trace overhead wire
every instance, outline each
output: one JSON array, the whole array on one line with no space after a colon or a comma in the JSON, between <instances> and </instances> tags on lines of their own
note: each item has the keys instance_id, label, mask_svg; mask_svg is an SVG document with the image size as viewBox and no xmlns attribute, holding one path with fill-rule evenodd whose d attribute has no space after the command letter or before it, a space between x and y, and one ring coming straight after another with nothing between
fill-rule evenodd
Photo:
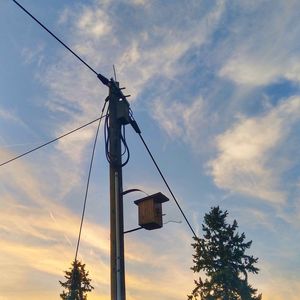
<instances>
[{"instance_id":1,"label":"overhead wire","mask_svg":"<svg viewBox=\"0 0 300 300\"><path fill-rule=\"evenodd\" d=\"M87 199L88 195L90 179L91 175L94 158L95 151L98 138L99 131L104 112L107 102L108 101L105 101L102 109L97 128L93 145L93 147L89 169L88 174L86 187L84 201L83 208L82 212L80 225L75 254L75 261L77 261L77 259L81 238L83 223L85 215Z\"/></svg>"},{"instance_id":2,"label":"overhead wire","mask_svg":"<svg viewBox=\"0 0 300 300\"><path fill-rule=\"evenodd\" d=\"M79 130L92 124L97 121L99 121L106 116L101 116L100 118L94 119L94 120L83 125L64 134L49 141L43 144L25 152L25 153L19 155L0 164L0 167L12 162L33 152L42 148L71 134Z\"/></svg>"},{"instance_id":3,"label":"overhead wire","mask_svg":"<svg viewBox=\"0 0 300 300\"><path fill-rule=\"evenodd\" d=\"M105 151L106 157L108 162L111 163L116 159L110 152L110 147L109 149L110 143L110 139L109 120L109 114L106 114L105 120L104 131L105 147ZM124 148L124 149L121 154L121 157L126 156L125 162L121 163L121 167L123 167L129 162L130 156L130 152L129 148L127 144L125 130L125 126L123 126L120 136L121 142Z\"/></svg>"},{"instance_id":4,"label":"overhead wire","mask_svg":"<svg viewBox=\"0 0 300 300\"><path fill-rule=\"evenodd\" d=\"M130 110L130 112L131 124L135 131L139 136L151 159L160 175L171 195L182 215L188 226L193 234L194 238L198 238L192 226L184 212L180 205L171 188L156 161L151 151L143 137L136 121L133 116L132 110Z\"/></svg>"},{"instance_id":5,"label":"overhead wire","mask_svg":"<svg viewBox=\"0 0 300 300\"><path fill-rule=\"evenodd\" d=\"M53 37L69 51L76 57L86 66L93 72L97 75L98 75L96 71L87 63L78 55L68 46L51 31L42 23L35 17L26 9L19 3L15 0L11 0L17 5L28 15L36 22Z\"/></svg>"},{"instance_id":6,"label":"overhead wire","mask_svg":"<svg viewBox=\"0 0 300 300\"><path fill-rule=\"evenodd\" d=\"M103 84L109 86L109 80L99 73L98 73L85 61L60 39L42 23L27 10L19 3L15 0L11 0L18 6L45 30L53 37L71 53L78 59L98 77ZM142 136L140 132L138 133L146 149L157 169L164 182L172 196L176 204L192 232L195 238L197 236L195 232L183 211L178 202L170 187L161 171L152 154L150 150ZM0 164L0 167L10 162L30 153L55 141L63 136L60 137L38 147L31 150L4 163ZM128 157L122 165L123 166L128 162L129 158L129 149L127 145L126 140L123 136L120 136L126 151L128 151ZM111 159L110 154L108 150L108 144L107 139L105 143L106 145L106 155L109 162ZM100 118L98 119L91 122L93 122L102 120ZM67 134L75 132L73 131ZM107 124L107 117L106 122ZM89 124L85 125L86 126ZM74 131L79 129L79 128Z\"/></svg>"},{"instance_id":7,"label":"overhead wire","mask_svg":"<svg viewBox=\"0 0 300 300\"><path fill-rule=\"evenodd\" d=\"M169 191L172 196L172 197L181 213L190 229L193 234L194 237L197 238L197 236L191 224L186 216L179 203L175 196L166 179L156 161L150 150L143 137L140 132L139 134L138 134L148 153L156 168L165 184Z\"/></svg>"},{"instance_id":8,"label":"overhead wire","mask_svg":"<svg viewBox=\"0 0 300 300\"><path fill-rule=\"evenodd\" d=\"M171 188L156 161L151 151L143 137L141 133L141 131L133 115L133 113L131 109L129 110L130 122L130 123L135 131L139 136L149 155L156 168L165 184L171 195L181 213L190 229L193 234L193 238L198 238L191 224L185 214L174 194Z\"/></svg>"},{"instance_id":9,"label":"overhead wire","mask_svg":"<svg viewBox=\"0 0 300 300\"><path fill-rule=\"evenodd\" d=\"M123 125L123 133L121 133L121 141L124 147L124 151L122 152L121 157L122 157L126 155L126 159L125 160L121 165L123 167L129 162L130 156L130 151L127 143L125 129L125 125Z\"/></svg>"},{"instance_id":10,"label":"overhead wire","mask_svg":"<svg viewBox=\"0 0 300 300\"><path fill-rule=\"evenodd\" d=\"M45 30L63 46L79 60L89 69L95 74L97 75L97 76L104 85L109 85L109 80L105 77L99 73L98 73L83 59L77 54L65 43L59 38L49 29L40 21L16 0L11 0L18 6L29 16Z\"/></svg>"}]
</instances>

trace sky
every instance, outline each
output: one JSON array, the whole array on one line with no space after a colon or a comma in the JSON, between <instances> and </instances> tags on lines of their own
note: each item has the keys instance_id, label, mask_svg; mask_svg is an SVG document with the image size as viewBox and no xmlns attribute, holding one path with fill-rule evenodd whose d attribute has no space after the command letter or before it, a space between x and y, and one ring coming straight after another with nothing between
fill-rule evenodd
<instances>
[{"instance_id":1,"label":"sky","mask_svg":"<svg viewBox=\"0 0 300 300\"><path fill-rule=\"evenodd\" d=\"M193 227L200 237L204 215L215 205L229 212L228 221L237 220L240 233L245 232L247 240L254 241L248 253L258 258L259 275L250 276L250 283L262 293L264 300L298 300L300 292L300 160L300 39L300 2L295 0L188 0L167 0L163 1L129 0L44 1L20 0L22 4L63 40L98 72L110 78L115 64L118 81L130 96L130 104L143 135ZM62 290L59 283L74 258L89 165L96 128L94 124L25 157L0 168L0 300L32 299L57 300ZM10 0L0 0L0 156L2 162L99 117L108 90L89 69L84 66L35 23ZM162 229L151 231L142 230L125 235L127 300L156 299L173 300L186 299L198 275L192 272L192 234L174 203L171 199L163 207L165 225ZM79 255L89 271L95 289L88 299L110 299L108 162L105 157L102 128L95 156ZM129 126L125 132L132 157L123 170L124 189L139 188L150 194L160 192L170 196L136 134ZM137 227L137 208L132 201L144 196L136 192L124 198L125 230Z\"/></svg>"}]
</instances>

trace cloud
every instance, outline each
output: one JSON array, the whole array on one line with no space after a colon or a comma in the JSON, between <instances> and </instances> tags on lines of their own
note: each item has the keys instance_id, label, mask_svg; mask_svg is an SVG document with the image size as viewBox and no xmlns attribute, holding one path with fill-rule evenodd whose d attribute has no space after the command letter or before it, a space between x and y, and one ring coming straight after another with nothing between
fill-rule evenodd
<instances>
[{"instance_id":1,"label":"cloud","mask_svg":"<svg viewBox=\"0 0 300 300\"><path fill-rule=\"evenodd\" d=\"M188 67L180 62L183 56L187 54L191 49L199 48L208 42L212 33L219 23L225 8L224 1L216 1L211 9L203 8L204 13L196 24L191 16L194 12L187 10L187 14L184 18L182 13L178 17L178 13L183 7L172 6L175 15L170 15L169 20L165 20L158 19L156 24L148 24L147 31L141 30L135 33L127 47L122 49L122 55L119 55L120 59L116 60L122 77L130 79L128 81L137 97L141 92L151 81L155 81L159 78L164 79L175 79L183 73L187 72ZM146 8L152 12L158 8L154 5ZM198 7L195 3L190 5L195 7L195 11ZM157 85L155 89L160 89ZM184 21L184 26L181 25Z\"/></svg>"},{"instance_id":2,"label":"cloud","mask_svg":"<svg viewBox=\"0 0 300 300\"><path fill-rule=\"evenodd\" d=\"M298 57L287 54L285 58L278 57L271 59L267 59L263 56L256 55L252 53L244 52L233 57L222 67L219 73L220 76L231 80L238 84L253 86L262 86L278 82L283 79L285 79L299 83L300 81L300 66Z\"/></svg>"},{"instance_id":3,"label":"cloud","mask_svg":"<svg viewBox=\"0 0 300 300\"><path fill-rule=\"evenodd\" d=\"M272 17L247 18L247 13L265 13L268 1L242 2L210 1L208 5L201 1L173 1L160 6L155 2L133 1L95 1L87 5L74 4L71 9L62 10L58 24L69 45L95 69L107 76L112 73L112 64L116 65L118 79L128 88L133 96L134 105L143 110L149 105L159 125L172 138L182 140L193 147L197 154L206 149L213 157L210 162L210 173L218 187L237 193L262 199L274 203L284 203L289 198L281 179L289 166L290 149L283 149L289 137L293 142L292 148L300 145L292 136L297 134L297 126L299 111L299 101L296 97L285 100L258 117L241 116L232 123L232 116L240 113L241 107L234 106L228 90L227 79L250 88L268 84L283 78L299 82L298 54L292 50L298 35L297 22L295 16L297 9L291 10L294 17L290 18L286 10L278 9L278 2L273 4ZM82 183L83 165L87 158L88 149L94 136L95 128L91 126L61 141L42 158L38 154L33 161L22 164L16 163L11 170L4 168L1 176L1 243L6 263L10 264L3 284L18 282L24 288L30 285L22 280L31 276L42 277L49 284L62 278L62 270L67 269L74 254L73 247L77 237L79 210L73 198ZM193 282L190 269L191 257L190 241L181 227L171 230L168 225L159 233L144 232L140 235L126 236L128 299L145 299L161 298L171 300L182 298L191 290ZM93 74L62 49L54 58L55 63L47 66L44 59L41 66L36 59L48 50L44 48L35 54L27 49L22 53L31 64L36 63L41 68L38 75L48 93L41 102L46 114L52 116L47 131L53 136L57 136L96 118L107 95L107 91ZM80 255L90 270L97 289L89 298L94 299L109 299L109 234L107 226L88 219L84 226L84 233ZM257 219L260 224L270 229L273 220L265 220L265 215L258 210L251 210L251 220ZM28 298L54 299L58 294L58 288L45 294L32 292ZM215 63L219 71L217 81L210 77L202 84L197 76L214 71ZM12 157L13 153L1 151L1 157ZM236 5L246 9L240 14L236 13ZM212 141L216 143L216 155L211 150ZM18 299L23 293L12 295L9 299ZM277 24L276 12L283 17ZM223 44L215 43L217 39L226 40ZM219 132L215 141L211 132ZM239 102L245 99L244 95L239 94ZM296 2L282 4L285 8ZM125 17L120 19L120 10ZM190 85L182 89L188 81Z\"/></svg>"},{"instance_id":4,"label":"cloud","mask_svg":"<svg viewBox=\"0 0 300 300\"><path fill-rule=\"evenodd\" d=\"M255 288L258 288L259 292L262 292L263 296L263 299L268 300L279 300L286 299L297 300L299 296L300 290L300 286L299 281L296 276L292 276L289 273L275 268L273 263L263 263L260 268L262 273L255 279L253 279ZM264 280L259 280L263 275Z\"/></svg>"},{"instance_id":5,"label":"cloud","mask_svg":"<svg viewBox=\"0 0 300 300\"><path fill-rule=\"evenodd\" d=\"M1 190L1 198L3 199L1 213L1 227L4 233L9 237L19 237L25 240L27 238L34 243L34 241L42 243L46 242L57 243L61 243L68 247L69 241L65 241L65 236L74 243L78 235L79 218L77 214L73 213L66 207L60 204L61 199L54 200L50 197L46 188L47 183L40 181L40 173L36 171L34 167L22 162L15 162L14 168L2 168L1 181L3 186ZM101 228L97 225L90 224L83 238L83 242L87 242L91 247L99 248L106 252L108 251L108 246L106 241L109 234L105 228Z\"/></svg>"},{"instance_id":6,"label":"cloud","mask_svg":"<svg viewBox=\"0 0 300 300\"><path fill-rule=\"evenodd\" d=\"M0 117L3 121L3 119L7 121L12 122L18 125L25 126L26 126L19 116L18 116L13 112L9 110L2 108L0 108Z\"/></svg>"},{"instance_id":7,"label":"cloud","mask_svg":"<svg viewBox=\"0 0 300 300\"><path fill-rule=\"evenodd\" d=\"M33 164L28 164L23 161L16 161L13 168L2 168L1 179L0 236L1 257L5 257L5 262L0 264L9 266L0 284L0 288L8 299L17 298L25 292L33 298L43 295L43 299L52 299L60 290L58 280L63 279L63 270L68 269L70 263L74 256L80 218L73 210L60 203L63 199L54 199L50 197L39 172ZM132 298L146 294L143 299L153 299L153 293L164 295L164 299L178 299L178 291L173 290L174 279L180 283L183 296L190 282L188 260L182 260L182 252L171 250L184 247L190 248L186 231L181 230L169 234L157 233L154 241L150 232L146 242L129 236L126 241L127 285L129 293ZM86 264L96 289L90 298L106 299L109 294L109 229L105 226L95 223L87 218L84 223L79 256ZM34 283L24 281L24 278L31 278L35 282L35 276L50 283L43 291L34 288ZM9 293L18 278L19 284L13 295ZM1 156L10 155L9 151L1 150ZM156 274L157 280L153 280L152 272ZM170 270L172 270L173 276L169 277ZM171 248L166 248L164 244L168 244ZM151 272L144 272L140 270L151 270Z\"/></svg>"},{"instance_id":8,"label":"cloud","mask_svg":"<svg viewBox=\"0 0 300 300\"><path fill-rule=\"evenodd\" d=\"M108 14L104 11L99 6L95 8L85 7L84 8L76 24L79 34L87 38L98 39L105 35L111 34L112 25L110 24L110 20Z\"/></svg>"},{"instance_id":9,"label":"cloud","mask_svg":"<svg viewBox=\"0 0 300 300\"><path fill-rule=\"evenodd\" d=\"M147 6L147 1L143 0L130 0L130 2L134 4L135 5L141 6L139 5L143 6Z\"/></svg>"},{"instance_id":10,"label":"cloud","mask_svg":"<svg viewBox=\"0 0 300 300\"><path fill-rule=\"evenodd\" d=\"M44 59L44 57L43 53L45 49L45 45L42 43L39 44L35 46L37 47L33 48L35 49L27 47L22 49L22 53L21 54L24 60L24 63L27 64L31 64L34 62L36 62L38 66L42 66L41 65Z\"/></svg>"},{"instance_id":11,"label":"cloud","mask_svg":"<svg viewBox=\"0 0 300 300\"><path fill-rule=\"evenodd\" d=\"M261 230L261 228L264 228L264 230L275 235L276 235L277 229L275 225L274 227L274 219L273 217L274 213L272 212L267 212L261 209L254 207L247 207L246 211L245 208L241 206L238 207L234 205L235 206L230 209L230 211L232 211L234 215L235 215L239 217L236 219L242 220L243 226L244 227L246 227L249 231L250 227L252 229L257 229ZM252 221L255 220L255 222Z\"/></svg>"},{"instance_id":12,"label":"cloud","mask_svg":"<svg viewBox=\"0 0 300 300\"><path fill-rule=\"evenodd\" d=\"M299 73L300 66L299 61L299 51L296 50L299 44L297 37L300 32L300 28L297 21L298 17L299 3L295 1L282 2L278 1L259 1L250 7L245 2L241 3L235 3L232 8L238 10L238 14L235 19L230 20L228 27L231 33L227 40L226 47L229 55L222 64L222 66L219 71L219 76L232 80L237 84L250 86L254 87L268 85L284 79L290 80L299 83L300 78Z\"/></svg>"},{"instance_id":13,"label":"cloud","mask_svg":"<svg viewBox=\"0 0 300 300\"><path fill-rule=\"evenodd\" d=\"M216 138L217 157L209 162L210 171L215 183L218 187L230 190L239 193L255 197L275 203L283 203L286 199L286 195L285 191L281 189L280 181L281 175L286 168L285 163L281 164L282 160L276 158L275 150L284 146L288 136L289 138L294 127L299 121L300 101L300 97L293 97L281 102L281 103L262 116L248 118L243 116L228 130ZM288 159L288 156L284 158Z\"/></svg>"},{"instance_id":14,"label":"cloud","mask_svg":"<svg viewBox=\"0 0 300 300\"><path fill-rule=\"evenodd\" d=\"M128 12L135 12L127 23L124 18L119 18L119 5L109 1L105 2L95 1L91 6L83 5L76 5L71 9L64 9L58 23L69 37L68 44L96 70L107 76L112 71L112 65L116 64L117 76L130 90L133 100L145 101L144 97L140 97L144 89L158 81L172 80L188 69L181 61L182 57L194 48L200 47L206 43L219 23L225 8L225 1L215 1L212 6L206 7L201 5L201 16L195 24L193 17L199 9L198 0L193 3L194 10L190 5L185 7L187 15L182 14L179 8L183 8L180 1L172 6L174 13L167 20L161 14L157 14L155 23L150 17L157 11L157 4L137 5L129 4ZM49 90L45 108L55 115L55 123L51 122L51 130L55 137L97 117L107 95L107 90L92 73L78 62L70 54L62 50L56 58L55 63L44 67L36 77ZM55 146L62 156L64 161L76 162L80 169L80 164L83 163L88 146L94 135L94 128L90 127L59 142ZM156 93L160 94L164 90L164 86L156 86ZM69 181L76 182L76 178Z\"/></svg>"},{"instance_id":15,"label":"cloud","mask_svg":"<svg viewBox=\"0 0 300 300\"><path fill-rule=\"evenodd\" d=\"M226 77L230 79L239 84L244 84L256 86L259 85L265 85L277 80L279 80L280 73L280 69L270 63L269 65L262 61L257 58L253 58L246 55L240 55L230 59L222 68L218 74L222 77Z\"/></svg>"},{"instance_id":16,"label":"cloud","mask_svg":"<svg viewBox=\"0 0 300 300\"><path fill-rule=\"evenodd\" d=\"M187 141L193 141L194 138L200 135L199 129L201 121L204 111L204 100L200 97L195 99L193 103L172 102L171 104L168 104L159 100L155 100L153 107L153 112L154 118L158 121L160 126L164 129L169 136L170 137L175 139L179 137Z\"/></svg>"},{"instance_id":17,"label":"cloud","mask_svg":"<svg viewBox=\"0 0 300 300\"><path fill-rule=\"evenodd\" d=\"M3 109L3 107L0 111L0 117L11 121L18 122L19 120L20 119L16 118L16 116L10 112L6 110Z\"/></svg>"}]
</instances>

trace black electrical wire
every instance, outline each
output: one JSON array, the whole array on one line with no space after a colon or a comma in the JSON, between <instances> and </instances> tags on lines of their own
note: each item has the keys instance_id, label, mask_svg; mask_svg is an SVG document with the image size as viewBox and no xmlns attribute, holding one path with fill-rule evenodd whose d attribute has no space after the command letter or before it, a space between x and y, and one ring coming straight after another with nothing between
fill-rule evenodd
<instances>
[{"instance_id":1,"label":"black electrical wire","mask_svg":"<svg viewBox=\"0 0 300 300\"><path fill-rule=\"evenodd\" d=\"M111 155L109 147L110 141L109 119L109 113L106 114L104 129L105 148L105 152L107 160L110 163L112 163L116 158ZM125 161L119 166L124 167L129 161L130 157L130 153L129 148L127 144L125 132L125 126L124 126L120 137L122 144L124 148L123 153L121 153L121 157L125 156L126 154L126 158Z\"/></svg>"},{"instance_id":2,"label":"black electrical wire","mask_svg":"<svg viewBox=\"0 0 300 300\"><path fill-rule=\"evenodd\" d=\"M125 125L123 125L122 128L122 136L124 139L125 140L126 140L126 136ZM124 146L124 149L121 154L121 156L124 156L126 154L126 150L127 150Z\"/></svg>"},{"instance_id":3,"label":"black electrical wire","mask_svg":"<svg viewBox=\"0 0 300 300\"><path fill-rule=\"evenodd\" d=\"M110 162L111 160L110 154L109 151L109 140L110 136L108 120L109 116L107 111L107 113L105 118L104 131L105 148L105 153L107 161Z\"/></svg>"},{"instance_id":4,"label":"black electrical wire","mask_svg":"<svg viewBox=\"0 0 300 300\"><path fill-rule=\"evenodd\" d=\"M52 36L70 52L78 59L96 75L104 85L109 85L109 80L102 75L97 73L92 67L88 64L78 55L60 39L28 11L20 4L15 0L11 0L16 4L27 14L45 30ZM170 192L172 196L183 216L190 228L195 237L197 237L190 223L186 217L179 204L162 173L143 138L139 132L139 135L148 152L158 171ZM10 162L30 153L55 141L62 137L62 136L38 147L27 152L8 161L1 164L0 163L0 167ZM125 151L128 152L126 161L121 165L123 166L127 164L129 160L129 149L126 142L126 140L121 134L121 139L125 148ZM109 162L111 159L109 151L105 151ZM99 120L99 124L102 118L92 121L94 122ZM106 141L106 149L108 149L108 144ZM67 134L67 135L79 129L79 128ZM83 126L84 127L90 124L90 123Z\"/></svg>"},{"instance_id":5,"label":"black electrical wire","mask_svg":"<svg viewBox=\"0 0 300 300\"><path fill-rule=\"evenodd\" d=\"M127 154L126 160L123 162L121 166L124 167L128 162L130 158L130 152L129 148L127 144L125 132L125 126L123 126L124 130L124 132L125 133L121 134L121 141L124 147L124 150L122 154L121 155L121 156L125 156Z\"/></svg>"},{"instance_id":6,"label":"black electrical wire","mask_svg":"<svg viewBox=\"0 0 300 300\"><path fill-rule=\"evenodd\" d=\"M180 211L186 222L193 234L194 238L198 238L193 228L187 218L180 205L170 187L163 174L154 158L141 133L141 131L138 125L133 116L132 110L130 108L129 113L130 119L130 123L135 131L139 136L146 149L154 164L165 184L172 196L177 206Z\"/></svg>"},{"instance_id":7,"label":"black electrical wire","mask_svg":"<svg viewBox=\"0 0 300 300\"><path fill-rule=\"evenodd\" d=\"M0 167L5 165L18 159L31 153L48 145L56 141L81 129L87 126L92 124L97 121L99 121L106 116L101 116L101 117L94 120L79 127L62 135L47 142L26 152L15 157L11 159L0 164Z\"/></svg>"},{"instance_id":8,"label":"black electrical wire","mask_svg":"<svg viewBox=\"0 0 300 300\"><path fill-rule=\"evenodd\" d=\"M95 74L97 75L97 76L104 85L108 85L109 84L109 80L105 77L103 75L99 74L85 61L68 46L51 31L42 23L27 10L19 3L15 0L11 0L17 5L28 15L45 30L53 37L62 45L71 53L78 59L88 68Z\"/></svg>"},{"instance_id":9,"label":"black electrical wire","mask_svg":"<svg viewBox=\"0 0 300 300\"><path fill-rule=\"evenodd\" d=\"M139 227L129 230L123 232L123 234L125 234L129 233L143 229L143 227Z\"/></svg>"},{"instance_id":10,"label":"black electrical wire","mask_svg":"<svg viewBox=\"0 0 300 300\"><path fill-rule=\"evenodd\" d=\"M171 189L162 172L154 158L141 133L138 133L139 136L147 151L158 171L165 184L172 196L172 197L181 213L190 229L192 232L194 237L197 238L197 236L194 230L186 216L181 207L174 194Z\"/></svg>"},{"instance_id":11,"label":"black electrical wire","mask_svg":"<svg viewBox=\"0 0 300 300\"><path fill-rule=\"evenodd\" d=\"M89 189L89 185L91 174L94 158L95 151L98 137L100 127L106 105L107 102L105 101L101 112L101 116L100 116L98 125L94 141L91 159L89 167L89 169L87 181L85 194L83 208L82 213L80 226L77 243L75 255L75 262L77 259L77 257L80 243L82 230L85 213L87 200L88 193Z\"/></svg>"},{"instance_id":12,"label":"black electrical wire","mask_svg":"<svg viewBox=\"0 0 300 300\"><path fill-rule=\"evenodd\" d=\"M125 191L124 191L121 193L122 195L123 196L130 193L135 192L139 192L143 193L148 196L149 196L149 194L142 190L137 188L132 188L134 189L129 189Z\"/></svg>"}]
</instances>

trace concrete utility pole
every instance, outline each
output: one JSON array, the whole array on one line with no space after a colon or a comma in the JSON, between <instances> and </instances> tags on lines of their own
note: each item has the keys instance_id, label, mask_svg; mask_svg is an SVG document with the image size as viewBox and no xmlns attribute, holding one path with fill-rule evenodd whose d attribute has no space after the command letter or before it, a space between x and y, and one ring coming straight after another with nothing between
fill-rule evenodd
<instances>
[{"instance_id":1,"label":"concrete utility pole","mask_svg":"<svg viewBox=\"0 0 300 300\"><path fill-rule=\"evenodd\" d=\"M129 116L129 105L119 86L118 82L111 79L108 85L109 87L109 127L108 129L109 141L110 175L110 236L111 266L111 300L126 300L125 285L125 275L124 252L124 235L123 206L123 198L122 194L123 190L122 183L122 166L121 143L121 126L128 124Z\"/></svg>"}]
</instances>

